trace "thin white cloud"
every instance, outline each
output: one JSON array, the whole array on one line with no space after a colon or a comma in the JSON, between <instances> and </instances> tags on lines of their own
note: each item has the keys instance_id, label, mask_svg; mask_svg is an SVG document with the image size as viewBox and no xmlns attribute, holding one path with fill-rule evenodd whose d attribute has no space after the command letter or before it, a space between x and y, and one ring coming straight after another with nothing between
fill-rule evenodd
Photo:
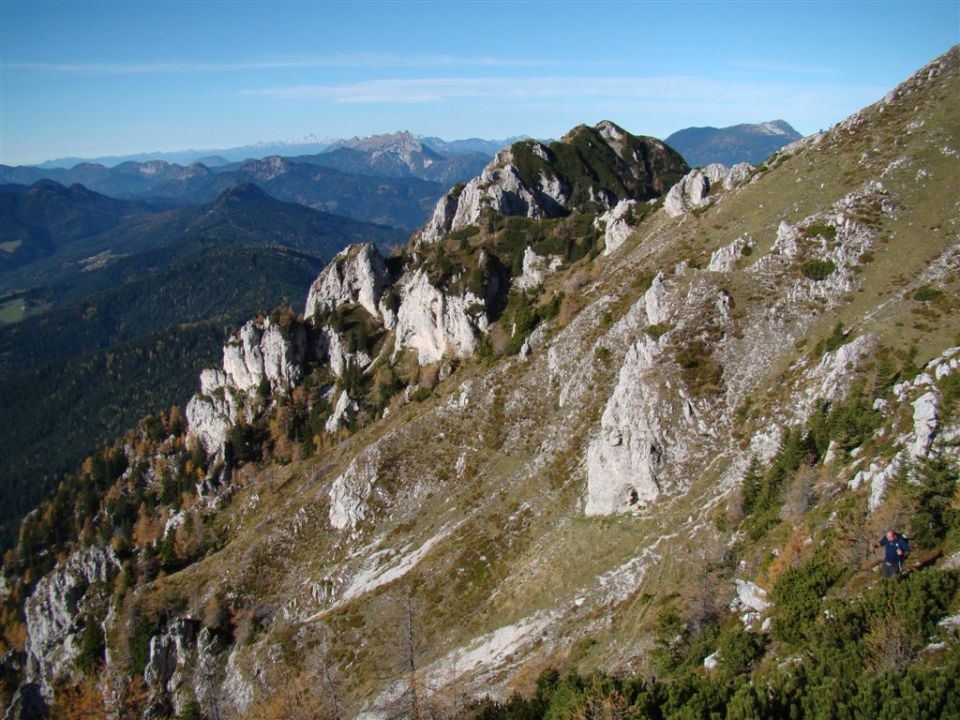
<instances>
[{"instance_id":1,"label":"thin white cloud","mask_svg":"<svg viewBox=\"0 0 960 720\"><path fill-rule=\"evenodd\" d=\"M283 86L243 90L241 94L289 99L322 100L339 103L407 103L438 102L466 98L486 98L532 99L569 96L586 97L616 96L625 93L667 97L692 91L700 82L697 78L681 76L671 77L641 77L619 78L587 76L541 77L435 77L382 79L345 83Z\"/></svg>"},{"instance_id":2,"label":"thin white cloud","mask_svg":"<svg viewBox=\"0 0 960 720\"><path fill-rule=\"evenodd\" d=\"M679 75L655 77L548 76L544 77L396 78L347 83L270 87L240 91L243 95L284 102L306 102L347 105L393 105L397 113L402 106L432 105L430 113L442 113L449 109L475 108L489 113L502 106L513 111L577 123L585 118L611 118L639 131L665 134L691 124L727 125L785 118L801 131L823 129L853 111L882 97L887 88L868 84L791 82L761 78L743 77L712 78ZM556 128L535 131L540 134L558 133Z\"/></svg>"},{"instance_id":3,"label":"thin white cloud","mask_svg":"<svg viewBox=\"0 0 960 720\"><path fill-rule=\"evenodd\" d=\"M112 63L90 62L61 63L41 62L21 62L3 63L2 69L52 72L85 75L124 75L214 72L334 67L373 68L428 68L473 67L477 68L588 67L612 66L618 64L611 62L577 62L542 59L508 58L487 56L459 56L446 54L426 55L403 55L372 53L354 53L323 56L297 56L233 62L209 62L171 61L140 63Z\"/></svg>"},{"instance_id":4,"label":"thin white cloud","mask_svg":"<svg viewBox=\"0 0 960 720\"><path fill-rule=\"evenodd\" d=\"M812 86L806 84L725 79L719 80L690 76L630 77L587 76L540 77L440 77L383 79L346 83L282 86L243 90L240 94L290 100L309 100L348 104L404 103L437 103L471 98L480 99L521 100L533 102L554 100L565 101L612 99L620 101L634 100L742 106L746 103L768 107L773 102L796 105L798 97L809 101L818 97L843 96L851 92L882 94L879 88L833 84Z\"/></svg>"},{"instance_id":5,"label":"thin white cloud","mask_svg":"<svg viewBox=\"0 0 960 720\"><path fill-rule=\"evenodd\" d=\"M737 69L763 73L817 75L835 75L840 73L838 68L828 66L811 64L796 64L757 60L730 61L727 66Z\"/></svg>"}]
</instances>

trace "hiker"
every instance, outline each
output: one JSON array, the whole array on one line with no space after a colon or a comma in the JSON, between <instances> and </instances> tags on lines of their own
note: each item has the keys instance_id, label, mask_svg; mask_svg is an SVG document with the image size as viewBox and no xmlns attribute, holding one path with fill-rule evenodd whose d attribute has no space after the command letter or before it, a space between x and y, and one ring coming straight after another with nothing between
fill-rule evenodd
<instances>
[{"instance_id":1,"label":"hiker","mask_svg":"<svg viewBox=\"0 0 960 720\"><path fill-rule=\"evenodd\" d=\"M902 570L903 564L910 551L908 540L905 536L889 528L884 536L874 546L875 548L884 547L883 575L886 577L899 576Z\"/></svg>"}]
</instances>

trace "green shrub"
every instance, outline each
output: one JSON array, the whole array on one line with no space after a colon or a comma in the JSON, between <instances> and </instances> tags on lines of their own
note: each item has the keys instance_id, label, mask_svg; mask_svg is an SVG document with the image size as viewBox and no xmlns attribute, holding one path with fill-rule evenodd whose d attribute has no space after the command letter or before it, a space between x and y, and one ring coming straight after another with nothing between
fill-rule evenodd
<instances>
[{"instance_id":1,"label":"green shrub","mask_svg":"<svg viewBox=\"0 0 960 720\"><path fill-rule=\"evenodd\" d=\"M105 644L104 637L100 624L95 617L88 615L85 620L81 641L80 651L75 660L75 666L85 674L89 674L102 664L104 657Z\"/></svg>"},{"instance_id":2,"label":"green shrub","mask_svg":"<svg viewBox=\"0 0 960 720\"><path fill-rule=\"evenodd\" d=\"M432 394L432 389L425 387L420 387L411 394L411 400L415 402L422 402L429 398Z\"/></svg>"},{"instance_id":3,"label":"green shrub","mask_svg":"<svg viewBox=\"0 0 960 720\"><path fill-rule=\"evenodd\" d=\"M844 329L842 322L837 322L830 335L818 342L815 348L815 355L821 356L828 352L834 352L842 346L850 342L853 337L852 333Z\"/></svg>"},{"instance_id":4,"label":"green shrub","mask_svg":"<svg viewBox=\"0 0 960 720\"><path fill-rule=\"evenodd\" d=\"M941 378L938 384L942 398L942 403L938 409L941 416L941 424L945 424L952 421L960 407L960 373L954 373Z\"/></svg>"},{"instance_id":5,"label":"green shrub","mask_svg":"<svg viewBox=\"0 0 960 720\"><path fill-rule=\"evenodd\" d=\"M133 621L133 629L128 640L128 648L130 660L130 672L131 676L142 675L149 659L149 641L158 631L156 623L146 616L136 612Z\"/></svg>"},{"instance_id":6,"label":"green shrub","mask_svg":"<svg viewBox=\"0 0 960 720\"><path fill-rule=\"evenodd\" d=\"M761 634L753 632L747 632L741 623L737 622L721 632L717 640L717 650L721 666L727 674L738 675L748 671L763 654L765 646L765 639Z\"/></svg>"},{"instance_id":7,"label":"green shrub","mask_svg":"<svg viewBox=\"0 0 960 720\"><path fill-rule=\"evenodd\" d=\"M831 442L835 442L840 451L847 453L867 442L883 421L883 413L873 409L873 399L866 391L863 383L856 384L844 399L831 404L821 402L819 411L812 415L807 426L812 446L818 459L826 453Z\"/></svg>"},{"instance_id":8,"label":"green shrub","mask_svg":"<svg viewBox=\"0 0 960 720\"><path fill-rule=\"evenodd\" d=\"M644 332L655 340L659 340L661 336L668 332L671 328L670 324L661 323L645 326Z\"/></svg>"},{"instance_id":9,"label":"green shrub","mask_svg":"<svg viewBox=\"0 0 960 720\"><path fill-rule=\"evenodd\" d=\"M176 716L176 720L203 720L204 717L200 706L196 699L193 699L186 705L181 713Z\"/></svg>"},{"instance_id":10,"label":"green shrub","mask_svg":"<svg viewBox=\"0 0 960 720\"><path fill-rule=\"evenodd\" d=\"M814 281L821 281L825 279L836 270L836 266L833 262L829 260L812 259L804 262L801 267L802 274L807 278Z\"/></svg>"},{"instance_id":11,"label":"green shrub","mask_svg":"<svg viewBox=\"0 0 960 720\"><path fill-rule=\"evenodd\" d=\"M933 287L929 285L923 285L916 290L913 294L913 299L922 302L932 302L941 298L944 294L942 290Z\"/></svg>"},{"instance_id":12,"label":"green shrub","mask_svg":"<svg viewBox=\"0 0 960 720\"><path fill-rule=\"evenodd\" d=\"M382 302L385 308L390 311L395 313L399 308L401 300L399 293L394 287L390 287L382 296Z\"/></svg>"},{"instance_id":13,"label":"green shrub","mask_svg":"<svg viewBox=\"0 0 960 720\"><path fill-rule=\"evenodd\" d=\"M718 362L714 359L706 342L698 339L689 342L678 348L675 354L675 360L684 372L684 377L690 390L698 394L716 394L722 389L722 370Z\"/></svg>"},{"instance_id":14,"label":"green shrub","mask_svg":"<svg viewBox=\"0 0 960 720\"><path fill-rule=\"evenodd\" d=\"M773 588L771 596L773 603L773 636L779 640L795 645L801 645L805 641L812 640L817 630L817 622L823 612L823 595L840 577L841 571L829 558L822 554L818 554L800 566L789 568L778 578Z\"/></svg>"},{"instance_id":15,"label":"green shrub","mask_svg":"<svg viewBox=\"0 0 960 720\"><path fill-rule=\"evenodd\" d=\"M350 359L341 376L338 381L338 385L342 390L346 391L351 398L359 398L366 394L373 379L364 372L363 368Z\"/></svg>"},{"instance_id":16,"label":"green shrub","mask_svg":"<svg viewBox=\"0 0 960 720\"><path fill-rule=\"evenodd\" d=\"M829 240L836 240L837 230L835 226L825 223L813 223L802 229L802 233L804 237L811 238L819 236Z\"/></svg>"},{"instance_id":17,"label":"green shrub","mask_svg":"<svg viewBox=\"0 0 960 720\"><path fill-rule=\"evenodd\" d=\"M703 643L694 642L684 649L686 627L670 601L662 607L657 621L653 676L612 676L600 672L584 675L550 668L542 673L530 698L515 694L503 703L487 699L468 707L466 720L708 720L717 719L738 720L812 718L834 719L960 717L960 656L953 648L940 658L917 653L952 603L958 586L958 574L933 571L913 574L900 582L881 582L860 598L821 603L821 597L839 573L822 560L814 560L785 573L775 587L775 602L787 608L804 631L798 634L799 643L768 665L759 662L765 651L764 635L746 632L738 623L705 632L719 652L719 670L705 674L701 668ZM887 627L908 645L906 650L888 642ZM898 663L884 666L882 655L892 649ZM774 621L790 622L775 603ZM671 659L666 664L657 661L665 654Z\"/></svg>"},{"instance_id":18,"label":"green shrub","mask_svg":"<svg viewBox=\"0 0 960 720\"><path fill-rule=\"evenodd\" d=\"M257 425L251 425L243 422L239 422L228 430L224 446L224 457L227 461L240 465L251 462L258 462L262 456L262 445L266 438L265 429Z\"/></svg>"},{"instance_id":19,"label":"green shrub","mask_svg":"<svg viewBox=\"0 0 960 720\"><path fill-rule=\"evenodd\" d=\"M958 474L956 466L949 462L942 455L920 460L915 469L914 476L915 482L908 484L907 490L912 512L910 527L910 540L916 548L931 548L943 541L950 529L958 524L960 513L952 505L957 489Z\"/></svg>"},{"instance_id":20,"label":"green shrub","mask_svg":"<svg viewBox=\"0 0 960 720\"><path fill-rule=\"evenodd\" d=\"M758 506L761 495L764 490L763 484L764 478L764 465L756 456L752 456L746 472L741 484L742 508L744 514L750 516Z\"/></svg>"}]
</instances>

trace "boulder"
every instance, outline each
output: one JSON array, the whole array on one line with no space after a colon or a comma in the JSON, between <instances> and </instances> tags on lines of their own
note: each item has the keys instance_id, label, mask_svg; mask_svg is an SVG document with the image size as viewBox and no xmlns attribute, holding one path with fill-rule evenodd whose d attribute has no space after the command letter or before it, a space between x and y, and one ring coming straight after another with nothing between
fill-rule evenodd
<instances>
[{"instance_id":1,"label":"boulder","mask_svg":"<svg viewBox=\"0 0 960 720\"><path fill-rule=\"evenodd\" d=\"M367 515L366 502L377 479L380 456L377 446L373 445L352 461L348 468L333 481L329 493L330 507L328 516L331 526L338 530L351 529Z\"/></svg>"},{"instance_id":2,"label":"boulder","mask_svg":"<svg viewBox=\"0 0 960 720\"><path fill-rule=\"evenodd\" d=\"M514 286L522 290L533 288L541 284L547 275L555 271L562 265L563 259L558 256L541 256L535 253L531 247L527 246L524 253L522 267L522 275L514 281Z\"/></svg>"},{"instance_id":3,"label":"boulder","mask_svg":"<svg viewBox=\"0 0 960 720\"><path fill-rule=\"evenodd\" d=\"M729 191L749 177L754 167L746 163L739 163L730 168L718 163L713 163L705 167L692 170L671 188L667 194L664 203L664 210L672 217L678 217L700 207L704 207L711 202L710 192L720 188Z\"/></svg>"},{"instance_id":4,"label":"boulder","mask_svg":"<svg viewBox=\"0 0 960 720\"><path fill-rule=\"evenodd\" d=\"M712 272L729 272L733 270L738 259L743 256L745 249L753 247L753 242L749 235L742 235L731 243L713 252L706 269Z\"/></svg>"},{"instance_id":5,"label":"boulder","mask_svg":"<svg viewBox=\"0 0 960 720\"><path fill-rule=\"evenodd\" d=\"M767 598L767 592L751 581L739 579L735 581L737 596L731 603L731 610L736 611L745 610L750 610L761 613L765 611L769 608L770 604Z\"/></svg>"},{"instance_id":6,"label":"boulder","mask_svg":"<svg viewBox=\"0 0 960 720\"><path fill-rule=\"evenodd\" d=\"M669 190L664 202L664 210L672 217L677 217L687 213L696 208L706 204L710 186L708 177L699 169L690 172Z\"/></svg>"},{"instance_id":7,"label":"boulder","mask_svg":"<svg viewBox=\"0 0 960 720\"><path fill-rule=\"evenodd\" d=\"M928 391L915 400L912 404L913 408L914 437L909 449L910 453L914 458L926 455L931 446L938 427L938 399L935 391Z\"/></svg>"}]
</instances>

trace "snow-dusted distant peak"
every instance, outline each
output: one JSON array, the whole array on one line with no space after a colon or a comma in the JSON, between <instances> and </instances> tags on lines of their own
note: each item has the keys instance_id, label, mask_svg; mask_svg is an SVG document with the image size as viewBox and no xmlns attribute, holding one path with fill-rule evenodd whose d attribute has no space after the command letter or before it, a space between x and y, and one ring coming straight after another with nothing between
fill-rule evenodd
<instances>
[{"instance_id":1,"label":"snow-dusted distant peak","mask_svg":"<svg viewBox=\"0 0 960 720\"><path fill-rule=\"evenodd\" d=\"M791 135L789 128L783 121L777 120L758 124L757 128L769 135Z\"/></svg>"},{"instance_id":2,"label":"snow-dusted distant peak","mask_svg":"<svg viewBox=\"0 0 960 720\"><path fill-rule=\"evenodd\" d=\"M313 145L330 145L339 141L338 138L327 136L320 136L313 134L309 134L299 138L268 141L259 141L250 146L254 148L261 147Z\"/></svg>"}]
</instances>

